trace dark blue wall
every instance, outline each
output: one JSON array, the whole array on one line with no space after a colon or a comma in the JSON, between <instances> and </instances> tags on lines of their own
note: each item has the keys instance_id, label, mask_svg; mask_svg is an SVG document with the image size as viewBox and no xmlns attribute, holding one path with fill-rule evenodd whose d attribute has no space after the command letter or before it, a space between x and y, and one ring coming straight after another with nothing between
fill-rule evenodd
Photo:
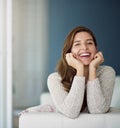
<instances>
[{"instance_id":1,"label":"dark blue wall","mask_svg":"<svg viewBox=\"0 0 120 128\"><path fill-rule=\"evenodd\" d=\"M83 25L88 27L93 30L96 36L98 42L98 46L101 51L103 52L105 59L105 60L104 64L112 66L116 71L117 75L120 75L120 47L120 34L119 30L120 24L120 4L119 0L68 0L49 0L49 62L48 73L54 72L55 67L61 55L61 49L62 49L65 38L69 31L75 27L79 25Z\"/></svg>"}]
</instances>

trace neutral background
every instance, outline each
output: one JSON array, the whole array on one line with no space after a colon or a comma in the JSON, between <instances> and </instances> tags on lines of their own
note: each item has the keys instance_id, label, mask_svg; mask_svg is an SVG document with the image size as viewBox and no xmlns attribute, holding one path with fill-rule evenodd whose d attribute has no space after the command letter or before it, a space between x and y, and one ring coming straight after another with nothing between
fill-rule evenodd
<instances>
[{"instance_id":1,"label":"neutral background","mask_svg":"<svg viewBox=\"0 0 120 128\"><path fill-rule=\"evenodd\" d=\"M104 65L105 64L112 66L116 71L117 75L120 75L120 61L119 57L120 53L120 7L120 1L118 0L56 0L49 0L49 68L48 72L50 73L54 71L54 69L55 65L61 54L61 48L62 50L64 40L69 31L75 27L81 25L87 26L88 27L93 30L93 31L96 36L98 43L99 50L103 52L105 59Z\"/></svg>"}]
</instances>

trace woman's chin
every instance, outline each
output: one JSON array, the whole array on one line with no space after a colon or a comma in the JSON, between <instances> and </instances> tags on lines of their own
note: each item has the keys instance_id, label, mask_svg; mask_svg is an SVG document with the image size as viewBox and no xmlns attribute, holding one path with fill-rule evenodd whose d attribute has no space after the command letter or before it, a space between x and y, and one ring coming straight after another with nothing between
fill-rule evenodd
<instances>
[{"instance_id":1,"label":"woman's chin","mask_svg":"<svg viewBox=\"0 0 120 128\"><path fill-rule=\"evenodd\" d=\"M90 58L84 58L79 60L85 65L86 66L87 66L91 63L92 59Z\"/></svg>"},{"instance_id":2,"label":"woman's chin","mask_svg":"<svg viewBox=\"0 0 120 128\"><path fill-rule=\"evenodd\" d=\"M83 65L87 66L91 63L91 59L87 60L83 60L81 59L78 61L82 62Z\"/></svg>"},{"instance_id":3,"label":"woman's chin","mask_svg":"<svg viewBox=\"0 0 120 128\"><path fill-rule=\"evenodd\" d=\"M81 62L86 66L88 66L90 63L91 62Z\"/></svg>"}]
</instances>

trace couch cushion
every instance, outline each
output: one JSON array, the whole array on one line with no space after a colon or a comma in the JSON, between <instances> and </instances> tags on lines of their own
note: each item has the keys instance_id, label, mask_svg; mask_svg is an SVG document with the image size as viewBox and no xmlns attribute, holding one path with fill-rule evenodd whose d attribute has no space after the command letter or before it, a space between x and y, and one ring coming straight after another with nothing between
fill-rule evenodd
<instances>
[{"instance_id":1,"label":"couch cushion","mask_svg":"<svg viewBox=\"0 0 120 128\"><path fill-rule=\"evenodd\" d=\"M49 92L47 92L43 93L40 97L40 103L41 105L48 104L54 106L54 104L52 100L51 96Z\"/></svg>"},{"instance_id":2,"label":"couch cushion","mask_svg":"<svg viewBox=\"0 0 120 128\"><path fill-rule=\"evenodd\" d=\"M111 103L111 107L113 107L120 108L120 76L116 76L115 87L114 88L113 95Z\"/></svg>"}]
</instances>

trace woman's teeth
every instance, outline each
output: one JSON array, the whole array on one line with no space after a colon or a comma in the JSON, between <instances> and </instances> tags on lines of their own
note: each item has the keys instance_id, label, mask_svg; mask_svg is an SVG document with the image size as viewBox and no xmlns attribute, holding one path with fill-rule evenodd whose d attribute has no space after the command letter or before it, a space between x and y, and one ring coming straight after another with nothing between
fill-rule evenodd
<instances>
[{"instance_id":1,"label":"woman's teeth","mask_svg":"<svg viewBox=\"0 0 120 128\"><path fill-rule=\"evenodd\" d=\"M85 57L90 55L90 53L84 53L80 54L80 57Z\"/></svg>"}]
</instances>

